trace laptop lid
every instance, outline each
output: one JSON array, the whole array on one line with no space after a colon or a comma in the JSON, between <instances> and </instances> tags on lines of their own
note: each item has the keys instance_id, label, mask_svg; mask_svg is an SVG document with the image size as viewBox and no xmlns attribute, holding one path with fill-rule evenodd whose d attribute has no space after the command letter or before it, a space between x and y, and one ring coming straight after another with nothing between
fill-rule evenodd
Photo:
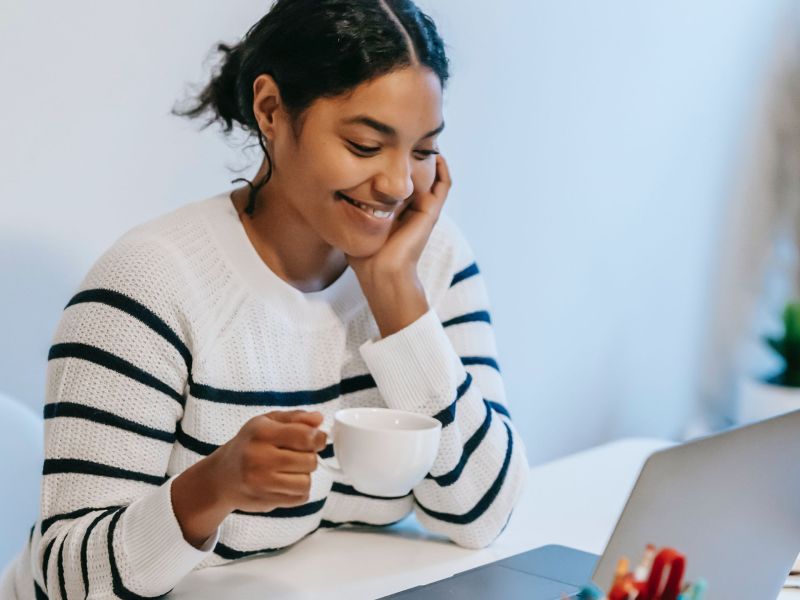
<instances>
[{"instance_id":1,"label":"laptop lid","mask_svg":"<svg viewBox=\"0 0 800 600\"><path fill-rule=\"evenodd\" d=\"M687 557L686 580L691 581L703 576L709 583L709 598L732 600L777 597L800 548L800 414L799 410L784 415L695 440L656 452L647 459L592 578L601 589L609 589L618 558L626 556L632 561L639 560L647 543L673 547Z\"/></svg>"}]
</instances>

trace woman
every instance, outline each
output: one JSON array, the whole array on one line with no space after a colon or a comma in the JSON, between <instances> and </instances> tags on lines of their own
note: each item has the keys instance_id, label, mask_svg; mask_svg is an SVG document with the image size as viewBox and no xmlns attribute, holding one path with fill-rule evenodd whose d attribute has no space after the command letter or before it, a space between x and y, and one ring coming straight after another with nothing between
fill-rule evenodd
<instances>
[{"instance_id":1,"label":"woman","mask_svg":"<svg viewBox=\"0 0 800 600\"><path fill-rule=\"evenodd\" d=\"M528 474L524 448L507 412L484 284L466 240L441 210L450 187L450 175L436 143L442 128L442 91L448 76L447 61L435 24L409 0L279 0L235 47L220 45L224 63L191 109L177 113L194 117L207 113L230 131L235 123L257 137L266 156L252 183L182 207L128 231L96 262L65 309L49 354L41 517L4 585L17 598L150 597L168 593L189 571L288 546L320 528L351 524L388 525L414 510L422 525L468 548L485 547L503 530ZM333 412L347 406L387 406L435 416L443 425L439 454L428 476L408 496L387 498L365 495L317 468L317 458L333 453L320 426L330 426Z\"/></svg>"}]
</instances>

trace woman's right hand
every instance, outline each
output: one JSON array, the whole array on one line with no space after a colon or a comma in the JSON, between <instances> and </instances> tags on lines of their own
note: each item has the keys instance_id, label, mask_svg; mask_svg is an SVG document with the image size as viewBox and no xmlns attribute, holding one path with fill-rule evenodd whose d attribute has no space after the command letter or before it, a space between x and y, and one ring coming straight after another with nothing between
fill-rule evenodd
<instances>
[{"instance_id":1,"label":"woman's right hand","mask_svg":"<svg viewBox=\"0 0 800 600\"><path fill-rule=\"evenodd\" d=\"M275 411L254 417L245 423L234 437L208 457L215 465L217 487L221 492L221 498L230 508L253 512L267 512L275 508L296 506L308 502L311 480L311 474L317 467L317 452L325 448L327 441L327 435L318 429L324 419L320 412L295 411Z\"/></svg>"},{"instance_id":2,"label":"woman's right hand","mask_svg":"<svg viewBox=\"0 0 800 600\"><path fill-rule=\"evenodd\" d=\"M276 411L254 417L245 423L234 437L210 454L181 473L172 483L171 496L174 513L186 541L198 548L213 534L224 518L234 510L253 512L268 512L276 508L297 506L308 502L312 472L317 468L317 452L326 447L327 435L318 429L323 419L320 412L295 411Z\"/></svg>"}]
</instances>

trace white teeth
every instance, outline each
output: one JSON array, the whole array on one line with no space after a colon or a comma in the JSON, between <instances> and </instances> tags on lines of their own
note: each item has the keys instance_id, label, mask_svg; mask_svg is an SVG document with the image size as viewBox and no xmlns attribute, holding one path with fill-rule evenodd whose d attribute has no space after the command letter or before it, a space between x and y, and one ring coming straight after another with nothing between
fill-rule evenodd
<instances>
[{"instance_id":1,"label":"white teeth","mask_svg":"<svg viewBox=\"0 0 800 600\"><path fill-rule=\"evenodd\" d=\"M362 210L379 218L387 218L392 215L392 211L385 211L377 210L346 197L347 200L350 200L350 203L356 206Z\"/></svg>"}]
</instances>

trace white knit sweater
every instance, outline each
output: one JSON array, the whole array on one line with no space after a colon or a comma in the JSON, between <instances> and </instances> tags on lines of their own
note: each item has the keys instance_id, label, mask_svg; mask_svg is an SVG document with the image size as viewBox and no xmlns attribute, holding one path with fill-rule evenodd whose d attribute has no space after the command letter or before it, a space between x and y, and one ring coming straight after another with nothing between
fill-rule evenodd
<instances>
[{"instance_id":1,"label":"white knit sweater","mask_svg":"<svg viewBox=\"0 0 800 600\"><path fill-rule=\"evenodd\" d=\"M0 589L13 598L141 598L167 594L189 571L288 546L320 528L354 524L387 525L414 511L423 526L467 547L485 547L502 531L523 488L528 468L523 445L506 409L486 289L467 242L452 220L442 213L417 267L432 310L405 328L382 339L354 273L350 267L326 289L305 294L278 277L255 253L227 192L182 207L130 230L99 258L64 311L49 352L45 407L45 447L40 518ZM335 410L353 406L387 406L434 416L443 423L440 450L429 475L408 496L386 499L362 494L322 470L314 471L308 504L259 514L234 512L199 551L184 540L170 504L170 486L174 477L234 436L250 417L273 410L302 408L321 411L329 428Z\"/></svg>"}]
</instances>

